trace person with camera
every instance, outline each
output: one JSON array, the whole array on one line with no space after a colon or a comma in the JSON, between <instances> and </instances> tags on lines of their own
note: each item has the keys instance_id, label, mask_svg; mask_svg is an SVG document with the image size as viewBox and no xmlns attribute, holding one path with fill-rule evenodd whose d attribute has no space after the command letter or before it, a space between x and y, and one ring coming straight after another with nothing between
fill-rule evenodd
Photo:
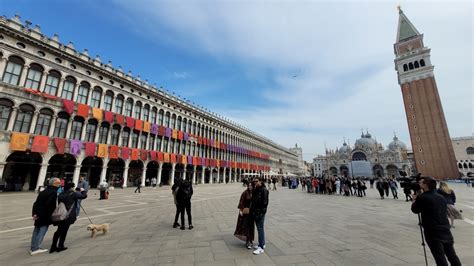
<instances>
[{"instance_id":1,"label":"person with camera","mask_svg":"<svg viewBox=\"0 0 474 266\"><path fill-rule=\"evenodd\" d=\"M421 214L421 224L424 230L424 236L437 265L448 265L447 261L448 259L451 265L462 265L454 249L454 240L450 230L450 225L447 216L447 206L446 199L436 192L436 180L431 177L421 177L419 184L423 193L414 196L414 201L411 207L412 212L416 214Z\"/></svg>"},{"instance_id":2,"label":"person with camera","mask_svg":"<svg viewBox=\"0 0 474 266\"><path fill-rule=\"evenodd\" d=\"M254 189L252 192L252 198L250 212L254 220L257 229L258 235L258 245L254 246L255 250L252 254L258 255L264 253L265 245L265 240L264 225L265 217L267 210L268 203L269 196L268 198L269 193L264 183L262 178L259 177L254 180Z\"/></svg>"}]
</instances>

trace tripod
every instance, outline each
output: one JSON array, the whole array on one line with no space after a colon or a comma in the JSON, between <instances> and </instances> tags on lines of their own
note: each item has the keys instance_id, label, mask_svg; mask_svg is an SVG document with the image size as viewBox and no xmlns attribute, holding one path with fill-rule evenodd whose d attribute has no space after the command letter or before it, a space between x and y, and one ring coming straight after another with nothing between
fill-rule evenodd
<instances>
[{"instance_id":1,"label":"tripod","mask_svg":"<svg viewBox=\"0 0 474 266\"><path fill-rule=\"evenodd\" d=\"M420 230L422 242L423 249L424 253L425 261L426 266L428 266L427 256L426 254L426 250L423 231L421 219L421 217L420 213L418 213L418 217Z\"/></svg>"}]
</instances>

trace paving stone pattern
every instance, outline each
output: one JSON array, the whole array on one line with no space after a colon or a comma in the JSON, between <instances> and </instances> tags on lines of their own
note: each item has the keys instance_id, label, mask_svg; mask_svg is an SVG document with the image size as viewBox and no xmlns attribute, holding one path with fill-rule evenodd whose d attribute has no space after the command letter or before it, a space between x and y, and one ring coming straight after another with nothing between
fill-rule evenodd
<instances>
[{"instance_id":1,"label":"paving stone pattern","mask_svg":"<svg viewBox=\"0 0 474 266\"><path fill-rule=\"evenodd\" d=\"M264 254L256 256L246 249L243 242L233 236L237 217L237 204L243 188L239 183L227 184L199 185L194 189L192 207L194 230L182 230L171 228L175 210L169 186L156 189L144 188L142 193L133 193L134 189L120 189L111 191L109 200L98 201L98 191L91 190L88 198L82 202L84 207L95 223L111 223L110 235L99 235L93 240L85 227L90 223L82 211L79 220L70 228L66 242L68 250L58 253L30 256L28 252L32 230L31 207L36 195L30 192L16 193L0 193L0 265L241 265L424 265L424 261L417 216L411 213L409 204L402 200L378 199L375 189L368 189L368 196L364 198L309 194L303 191L279 187L277 191L270 191L270 203L265 223L266 249ZM458 220L454 229L455 247L464 265L474 265L474 224ZM453 185L458 197L458 207L464 210L464 217L474 221L474 190L463 185ZM49 248L55 228L51 226L43 243L43 248ZM435 265L428 248L429 265Z\"/></svg>"}]
</instances>

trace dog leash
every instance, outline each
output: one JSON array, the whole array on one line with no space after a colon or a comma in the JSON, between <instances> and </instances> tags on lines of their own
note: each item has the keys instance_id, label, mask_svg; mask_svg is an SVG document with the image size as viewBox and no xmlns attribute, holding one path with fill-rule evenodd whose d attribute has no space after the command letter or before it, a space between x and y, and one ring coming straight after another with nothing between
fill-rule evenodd
<instances>
[{"instance_id":1,"label":"dog leash","mask_svg":"<svg viewBox=\"0 0 474 266\"><path fill-rule=\"evenodd\" d=\"M92 225L93 223L91 219L88 215L84 208L83 209L82 203L80 206L86 216L89 220Z\"/></svg>"}]
</instances>

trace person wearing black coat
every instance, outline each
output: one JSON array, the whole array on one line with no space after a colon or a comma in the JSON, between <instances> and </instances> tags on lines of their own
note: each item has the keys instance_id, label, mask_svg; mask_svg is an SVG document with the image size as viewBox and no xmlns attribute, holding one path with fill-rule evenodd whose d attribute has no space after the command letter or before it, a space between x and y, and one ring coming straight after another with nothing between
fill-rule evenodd
<instances>
[{"instance_id":1,"label":"person wearing black coat","mask_svg":"<svg viewBox=\"0 0 474 266\"><path fill-rule=\"evenodd\" d=\"M78 191L74 191L75 184L71 182L66 184L65 185L64 190L58 197L58 204L62 202L65 206L67 211L69 212L69 216L65 220L52 223L56 226L58 226L57 230L54 234L52 244L49 253L60 252L67 249L64 244L70 225L75 223L77 217L76 208L75 206L79 203L76 201L84 199L87 197L87 191L82 188Z\"/></svg>"},{"instance_id":2,"label":"person wearing black coat","mask_svg":"<svg viewBox=\"0 0 474 266\"><path fill-rule=\"evenodd\" d=\"M422 194L415 196L414 201L411 207L412 212L416 214L421 214L421 223L424 229L424 235L427 243L435 260L437 265L448 265L446 258L448 259L451 265L455 266L462 265L454 249L454 240L450 230L450 225L447 216L447 206L446 199L442 196L436 193L436 180L430 177L422 177L419 183L423 192Z\"/></svg>"},{"instance_id":3,"label":"person wearing black coat","mask_svg":"<svg viewBox=\"0 0 474 266\"><path fill-rule=\"evenodd\" d=\"M176 196L177 208L181 216L181 225L180 229L185 231L185 219L184 215L186 210L186 212L188 217L188 221L189 229L193 229L191 210L191 198L193 194L193 190L191 182L184 180L179 184L179 188L176 193Z\"/></svg>"},{"instance_id":4,"label":"person wearing black coat","mask_svg":"<svg viewBox=\"0 0 474 266\"><path fill-rule=\"evenodd\" d=\"M254 179L254 186L255 188L252 194L252 201L250 211L255 222L256 227L258 232L258 239L259 243L254 252L255 256L264 253L265 245L265 240L264 225L265 215L267 211L268 201L269 203L268 197L269 193L263 182L262 178Z\"/></svg>"},{"instance_id":5,"label":"person wearing black coat","mask_svg":"<svg viewBox=\"0 0 474 266\"><path fill-rule=\"evenodd\" d=\"M49 251L46 249L41 249L40 247L50 224L52 225L51 216L54 211L56 207L57 191L60 186L60 180L57 178L51 178L48 185L46 189L40 192L39 193L36 200L33 205L32 210L32 215L34 222L34 230L32 234L30 251L30 255L35 255L43 253Z\"/></svg>"}]
</instances>

